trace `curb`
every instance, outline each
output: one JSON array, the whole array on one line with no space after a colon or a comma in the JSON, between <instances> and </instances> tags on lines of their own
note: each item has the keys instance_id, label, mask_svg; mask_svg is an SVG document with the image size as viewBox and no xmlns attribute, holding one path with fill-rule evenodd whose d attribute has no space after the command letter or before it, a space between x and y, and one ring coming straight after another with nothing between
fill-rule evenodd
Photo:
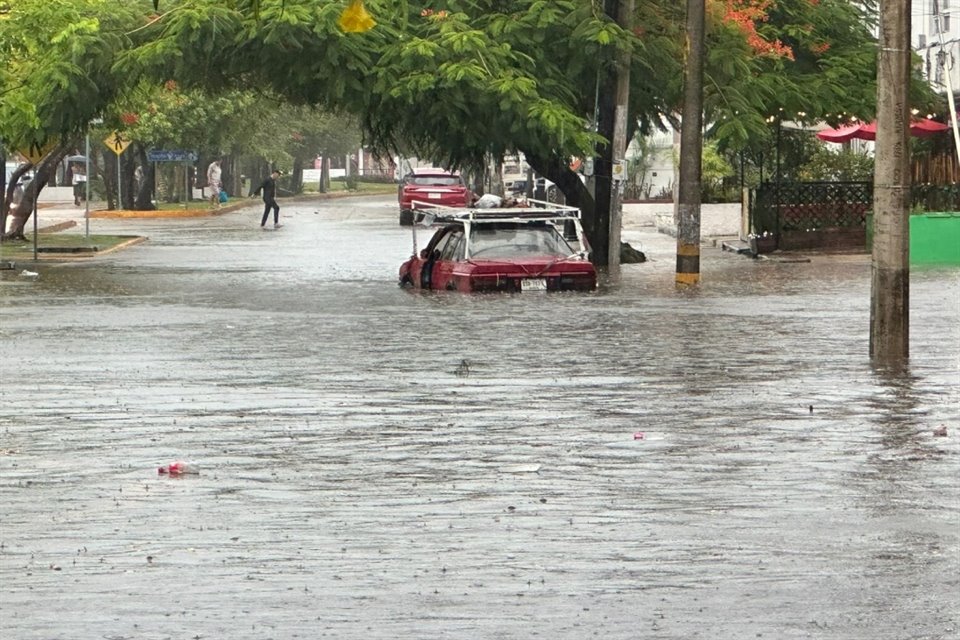
<instances>
[{"instance_id":1,"label":"curb","mask_svg":"<svg viewBox=\"0 0 960 640\"><path fill-rule=\"evenodd\" d=\"M58 223L44 227L38 229L38 233L53 233L77 226L77 222L74 220L69 220Z\"/></svg>"},{"instance_id":2,"label":"curb","mask_svg":"<svg viewBox=\"0 0 960 640\"><path fill-rule=\"evenodd\" d=\"M149 236L129 236L128 239L111 247L93 252L65 252L43 251L42 255L38 254L37 260L4 260L2 263L12 265L14 269L18 263L27 262L34 264L41 262L46 263L62 263L88 261L107 254L112 253L149 240Z\"/></svg>"},{"instance_id":3,"label":"curb","mask_svg":"<svg viewBox=\"0 0 960 640\"><path fill-rule=\"evenodd\" d=\"M173 210L136 211L134 210L99 210L90 214L90 218L105 219L154 219L177 218L193 218L214 216L232 212L247 207L250 203L238 203L217 209Z\"/></svg>"},{"instance_id":4,"label":"curb","mask_svg":"<svg viewBox=\"0 0 960 640\"><path fill-rule=\"evenodd\" d=\"M185 218L210 217L234 212L249 207L262 207L262 202L252 198L241 198L236 202L217 209L167 210L137 211L133 210L99 210L95 212L91 211L90 218L107 219L142 219ZM278 199L278 204L291 203L296 203L352 197L378 197L390 194L380 193L364 194L353 192L338 192L334 193L292 196Z\"/></svg>"}]
</instances>

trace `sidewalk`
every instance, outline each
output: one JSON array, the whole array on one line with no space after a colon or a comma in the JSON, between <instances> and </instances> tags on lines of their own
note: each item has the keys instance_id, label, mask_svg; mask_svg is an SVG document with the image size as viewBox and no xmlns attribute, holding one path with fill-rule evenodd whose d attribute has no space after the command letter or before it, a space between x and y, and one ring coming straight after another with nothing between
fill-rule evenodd
<instances>
[{"instance_id":1,"label":"sidewalk","mask_svg":"<svg viewBox=\"0 0 960 640\"><path fill-rule=\"evenodd\" d=\"M89 219L148 218L190 218L224 214L257 204L249 200L240 200L233 203L228 203L217 209L206 208L202 209L177 209L144 211L122 210L107 210L107 202L90 202ZM48 202L39 204L37 214L37 223L41 232L52 232L75 226L84 226L87 218L87 209L85 205L77 206L72 202ZM32 230L32 221L27 221L28 230Z\"/></svg>"},{"instance_id":2,"label":"sidewalk","mask_svg":"<svg viewBox=\"0 0 960 640\"><path fill-rule=\"evenodd\" d=\"M195 218L221 215L251 207L262 208L263 204L260 198L251 198L237 197L218 208L205 208L153 210L142 211L130 210L109 210L106 201L91 201L89 207L89 220L120 219ZM71 195L69 200L64 199L65 195L54 188L52 193L46 197L42 191L38 209L37 222L39 231L48 233L76 227L84 227L87 221L87 208L84 202L79 206L75 205ZM313 194L278 199L280 205L363 195L358 193L344 191L324 194ZM32 233L33 220L27 222L26 233Z\"/></svg>"}]
</instances>

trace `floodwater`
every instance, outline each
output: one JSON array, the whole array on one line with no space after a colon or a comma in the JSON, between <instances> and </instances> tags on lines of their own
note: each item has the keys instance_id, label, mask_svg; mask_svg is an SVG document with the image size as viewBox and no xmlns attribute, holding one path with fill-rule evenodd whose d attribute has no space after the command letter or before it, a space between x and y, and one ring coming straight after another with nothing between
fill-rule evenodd
<instances>
[{"instance_id":1,"label":"floodwater","mask_svg":"<svg viewBox=\"0 0 960 640\"><path fill-rule=\"evenodd\" d=\"M262 233L256 210L196 220L92 221L92 232L122 230L150 235L150 242L86 263L39 267L36 280L7 277L0 287L0 637L5 639L378 638L947 639L960 635L960 284L957 270L912 270L911 362L907 372L872 369L868 356L870 265L864 256L815 257L812 263L779 264L704 248L701 288L683 293L673 286L673 240L639 228L623 232L652 261L624 267L623 280L592 294L460 295L409 292L395 286L397 266L410 252L409 230L399 228L390 200L355 199L284 208L286 228ZM158 466L177 460L195 463L202 473L178 478L157 475Z\"/></svg>"}]
</instances>

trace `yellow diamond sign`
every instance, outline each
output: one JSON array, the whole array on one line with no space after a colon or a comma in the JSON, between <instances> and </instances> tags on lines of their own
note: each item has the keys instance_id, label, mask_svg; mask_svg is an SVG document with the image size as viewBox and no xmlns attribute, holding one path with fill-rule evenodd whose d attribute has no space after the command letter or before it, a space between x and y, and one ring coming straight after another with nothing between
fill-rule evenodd
<instances>
[{"instance_id":1,"label":"yellow diamond sign","mask_svg":"<svg viewBox=\"0 0 960 640\"><path fill-rule=\"evenodd\" d=\"M42 145L38 144L33 144L17 151L31 163L35 165L56 146L52 143L47 143Z\"/></svg>"},{"instance_id":2,"label":"yellow diamond sign","mask_svg":"<svg viewBox=\"0 0 960 640\"><path fill-rule=\"evenodd\" d=\"M118 132L112 133L104 139L104 144L112 151L119 156L121 155L130 143L130 140L125 137L122 133Z\"/></svg>"}]
</instances>

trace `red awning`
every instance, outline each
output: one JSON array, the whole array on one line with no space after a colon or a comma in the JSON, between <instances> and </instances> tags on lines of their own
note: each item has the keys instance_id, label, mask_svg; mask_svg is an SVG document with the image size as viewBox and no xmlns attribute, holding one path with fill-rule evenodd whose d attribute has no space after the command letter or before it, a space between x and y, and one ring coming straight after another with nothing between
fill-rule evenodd
<instances>
[{"instance_id":1,"label":"red awning","mask_svg":"<svg viewBox=\"0 0 960 640\"><path fill-rule=\"evenodd\" d=\"M826 129L816 134L819 139L830 142L840 143L847 142L853 139L876 140L876 121L867 124L863 123L856 123L834 129ZM911 135L917 137L929 137L948 130L948 125L928 119L919 119L911 122L910 129Z\"/></svg>"},{"instance_id":2,"label":"red awning","mask_svg":"<svg viewBox=\"0 0 960 640\"><path fill-rule=\"evenodd\" d=\"M863 131L864 127L869 126L861 123L854 124L845 126L834 129L826 129L815 134L819 139L830 142L841 143L847 142L853 139L863 139L870 140L874 138L871 134L868 138L867 133Z\"/></svg>"},{"instance_id":3,"label":"red awning","mask_svg":"<svg viewBox=\"0 0 960 640\"><path fill-rule=\"evenodd\" d=\"M949 130L949 125L928 119L920 119L911 123L910 127L911 135L919 137L928 137Z\"/></svg>"}]
</instances>

